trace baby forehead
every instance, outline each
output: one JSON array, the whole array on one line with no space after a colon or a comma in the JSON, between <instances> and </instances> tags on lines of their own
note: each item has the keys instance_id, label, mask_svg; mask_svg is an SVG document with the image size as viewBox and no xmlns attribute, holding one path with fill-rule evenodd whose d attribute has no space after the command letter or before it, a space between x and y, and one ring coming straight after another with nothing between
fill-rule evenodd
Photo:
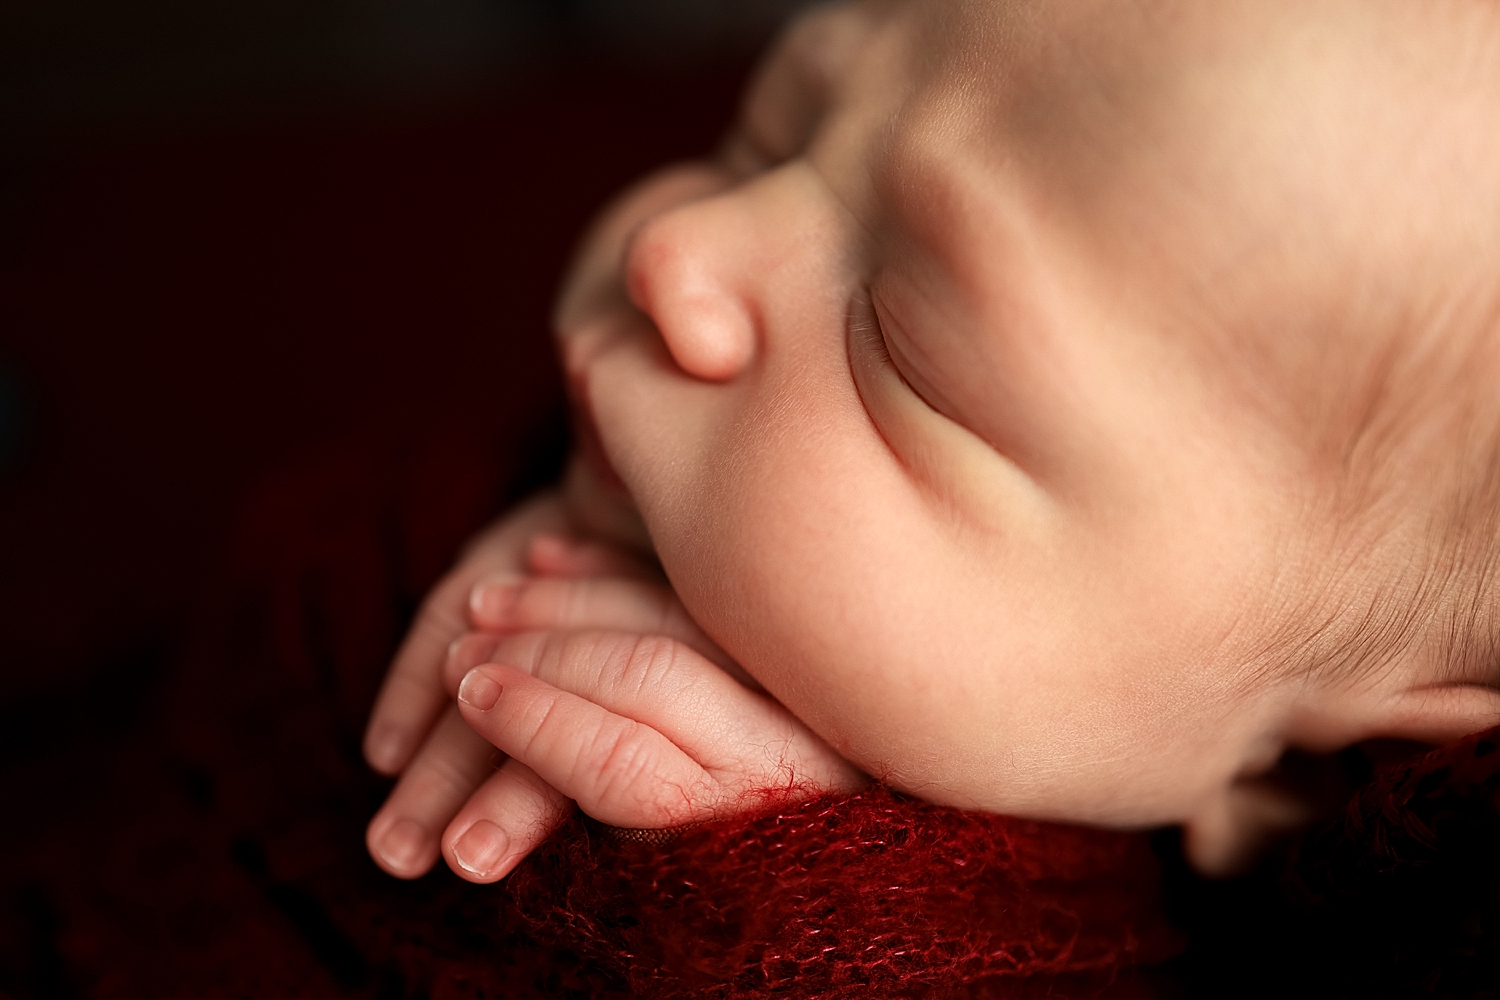
<instances>
[{"instance_id":1,"label":"baby forehead","mask_svg":"<svg viewBox=\"0 0 1500 1000\"><path fill-rule=\"evenodd\" d=\"M875 137L868 162L876 196L906 214L960 215L977 207L967 202L1006 178L1096 209L1125 192L1139 205L1143 195L1179 198L1197 191L1200 200L1227 206L1240 199L1263 203L1268 186L1342 184L1372 175L1370 153L1411 142L1431 119L1421 109L1438 98L1424 82L1435 75L1398 17L1380 17L1341 2L1184 4L1162 0L1081 0L1069 3L934 4L905 26L909 42L906 79Z\"/></svg>"},{"instance_id":2,"label":"baby forehead","mask_svg":"<svg viewBox=\"0 0 1500 1000\"><path fill-rule=\"evenodd\" d=\"M972 140L1039 141L1060 136L1132 137L1189 119L1202 128L1227 107L1257 117L1318 113L1327 118L1358 116L1368 110L1346 96L1352 88L1399 96L1414 87L1433 98L1439 81L1456 79L1473 89L1477 67L1494 65L1500 40L1500 7L1477 0L1455 0L1426 12L1402 4L1343 0L1102 0L1038 0L1034 2L939 2L919 5L897 28L907 36L908 80L895 138L913 140L939 132L967 132Z\"/></svg>"},{"instance_id":3,"label":"baby forehead","mask_svg":"<svg viewBox=\"0 0 1500 1000\"><path fill-rule=\"evenodd\" d=\"M1456 244L1486 211L1462 211L1462 202L1500 200L1492 168L1500 151L1500 8L1458 2L1428 16L1376 2L1229 0L1214 4L1105 0L1044 3L947 3L935 0L889 30L900 43L881 47L853 73L827 135L828 162L859 165L857 170L834 170L857 213L881 239L878 256L903 254L907 237L961 261L996 233L1043 222L1049 233L1081 241L1107 261L1151 267L1154 276L1270 282L1305 264L1332 277L1329 259L1365 275L1401 269L1417 243ZM1496 241L1488 228L1473 235L1461 260L1488 257ZM1456 14L1489 11L1483 24ZM876 108L868 94L884 92Z\"/></svg>"},{"instance_id":4,"label":"baby forehead","mask_svg":"<svg viewBox=\"0 0 1500 1000\"><path fill-rule=\"evenodd\" d=\"M933 188L948 190L962 178L979 179L976 169L1016 169L1035 159L1061 160L1059 146L1115 144L1134 137L1206 61L1201 44L1191 44L1192 26L1179 22L1176 40L1161 29L1155 0L1123 4L1103 0L1076 3L933 4L904 26L906 79L877 138L871 173L882 195L903 201ZM849 81L855 97L874 88L862 76L881 77L886 71L869 68Z\"/></svg>"}]
</instances>

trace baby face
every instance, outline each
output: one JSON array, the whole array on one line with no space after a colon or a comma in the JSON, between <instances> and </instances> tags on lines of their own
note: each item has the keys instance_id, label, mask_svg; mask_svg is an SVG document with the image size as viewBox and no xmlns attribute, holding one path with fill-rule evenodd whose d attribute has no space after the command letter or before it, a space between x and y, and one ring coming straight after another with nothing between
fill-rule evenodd
<instances>
[{"instance_id":1,"label":"baby face","mask_svg":"<svg viewBox=\"0 0 1500 1000\"><path fill-rule=\"evenodd\" d=\"M1458 120L1473 110L1448 84L1472 32L1450 11L1457 51L1423 48L1418 13L1374 3L917 2L831 7L804 21L777 51L749 93L740 126L717 161L669 170L629 192L596 227L557 320L576 395L682 600L706 630L770 692L854 763L928 800L1050 818L1132 825L1190 820L1234 776L1269 766L1290 742L1325 749L1373 734L1358 720L1329 720L1286 664L1323 599L1347 448L1380 419L1369 394L1403 349L1389 292L1408 273L1435 195L1455 161L1431 110ZM1424 260L1460 281L1480 251L1450 225Z\"/></svg>"}]
</instances>

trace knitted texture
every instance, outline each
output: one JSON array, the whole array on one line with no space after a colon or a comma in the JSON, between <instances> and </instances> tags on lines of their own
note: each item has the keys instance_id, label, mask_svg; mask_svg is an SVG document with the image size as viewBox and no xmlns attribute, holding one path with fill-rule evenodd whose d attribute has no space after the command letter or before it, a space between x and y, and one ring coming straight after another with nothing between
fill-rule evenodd
<instances>
[{"instance_id":1,"label":"knitted texture","mask_svg":"<svg viewBox=\"0 0 1500 1000\"><path fill-rule=\"evenodd\" d=\"M1143 837L1012 819L925 805L876 787L855 796L811 800L761 816L698 827L663 843L644 842L585 821L575 821L511 878L513 896L540 939L571 949L623 982L630 995L661 998L884 997L1135 995L1143 988L1134 968L1166 959L1178 945L1159 908L1159 871Z\"/></svg>"}]
</instances>

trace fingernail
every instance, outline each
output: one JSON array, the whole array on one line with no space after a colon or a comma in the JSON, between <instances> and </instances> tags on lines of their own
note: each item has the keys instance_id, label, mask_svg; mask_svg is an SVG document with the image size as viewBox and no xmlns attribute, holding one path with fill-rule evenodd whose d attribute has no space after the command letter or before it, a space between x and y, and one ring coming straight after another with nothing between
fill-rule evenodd
<instances>
[{"instance_id":1,"label":"fingernail","mask_svg":"<svg viewBox=\"0 0 1500 1000\"><path fill-rule=\"evenodd\" d=\"M467 871L480 877L493 875L509 846L509 838L498 826L486 820L479 820L470 826L454 845L453 850L456 862Z\"/></svg>"},{"instance_id":2,"label":"fingernail","mask_svg":"<svg viewBox=\"0 0 1500 1000\"><path fill-rule=\"evenodd\" d=\"M402 819L393 825L380 840L378 848L382 858L389 867L402 871L409 871L419 862L428 842L427 832L419 823L410 819Z\"/></svg>"},{"instance_id":3,"label":"fingernail","mask_svg":"<svg viewBox=\"0 0 1500 1000\"><path fill-rule=\"evenodd\" d=\"M377 770L388 772L394 770L401 764L406 748L405 731L390 723L382 723L372 730L366 742L366 752L369 763Z\"/></svg>"},{"instance_id":4,"label":"fingernail","mask_svg":"<svg viewBox=\"0 0 1500 1000\"><path fill-rule=\"evenodd\" d=\"M479 581L470 592L470 611L476 620L492 624L504 624L508 619L523 584L523 577L500 577Z\"/></svg>"},{"instance_id":5,"label":"fingernail","mask_svg":"<svg viewBox=\"0 0 1500 1000\"><path fill-rule=\"evenodd\" d=\"M543 534L533 537L530 543L529 554L529 560L545 565L550 562L568 554L573 547L571 541L563 536L550 534Z\"/></svg>"},{"instance_id":6,"label":"fingernail","mask_svg":"<svg viewBox=\"0 0 1500 1000\"><path fill-rule=\"evenodd\" d=\"M570 539L563 535L547 533L543 533L532 537L530 544L533 550L551 550L552 553L565 552L571 549L572 543Z\"/></svg>"},{"instance_id":7,"label":"fingernail","mask_svg":"<svg viewBox=\"0 0 1500 1000\"><path fill-rule=\"evenodd\" d=\"M458 697L460 701L480 711L487 711L497 702L502 690L501 686L486 675L481 668L476 668L466 674L459 688Z\"/></svg>"}]
</instances>

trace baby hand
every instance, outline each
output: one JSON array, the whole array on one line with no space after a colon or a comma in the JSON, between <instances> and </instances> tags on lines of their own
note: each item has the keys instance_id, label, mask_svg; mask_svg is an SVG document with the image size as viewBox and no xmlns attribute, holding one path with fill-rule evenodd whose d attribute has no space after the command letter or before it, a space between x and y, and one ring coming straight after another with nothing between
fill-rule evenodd
<instances>
[{"instance_id":1,"label":"baby hand","mask_svg":"<svg viewBox=\"0 0 1500 1000\"><path fill-rule=\"evenodd\" d=\"M762 690L697 627L668 587L655 583L629 556L602 545L542 536L531 543L529 565L538 576L483 579L474 588L470 617L478 629L453 645L444 673L465 722L509 758L470 798L448 826L441 847L453 870L472 881L487 882L503 877L559 824L575 804L603 823L630 828L670 828L754 808L771 796L853 789L864 777Z\"/></svg>"},{"instance_id":2,"label":"baby hand","mask_svg":"<svg viewBox=\"0 0 1500 1000\"><path fill-rule=\"evenodd\" d=\"M402 878L415 878L427 872L440 855L440 835L464 803L494 772L495 750L465 724L453 699L456 682L445 686L444 671L455 642L475 627L476 584L505 574L517 578L529 572L568 575L608 575L660 581L660 571L617 548L563 542L603 504L588 502L579 488L541 495L507 514L472 542L458 564L428 595L385 679L366 733L365 756L374 769L400 778L366 831L370 855L385 871ZM517 628L553 628L551 619ZM612 621L600 621L592 627L616 627ZM569 485L582 481L570 473Z\"/></svg>"},{"instance_id":3,"label":"baby hand","mask_svg":"<svg viewBox=\"0 0 1500 1000\"><path fill-rule=\"evenodd\" d=\"M444 838L444 851L456 871L476 882L502 878L561 821L572 802L601 822L628 828L675 828L756 808L771 799L858 788L863 776L776 702L739 682L686 642L669 636L612 631L526 633L500 641L485 663L464 672L458 688L459 710L472 728L510 758L457 815Z\"/></svg>"},{"instance_id":4,"label":"baby hand","mask_svg":"<svg viewBox=\"0 0 1500 1000\"><path fill-rule=\"evenodd\" d=\"M576 797L590 814L617 825L652 827L677 825L751 805L767 790L795 788L804 791L855 787L862 778L755 685L692 621L656 570L614 546L578 540L539 524L541 532L516 541L517 562L497 564L489 576L467 574L467 626L477 629L451 643L434 680L452 696L469 673L492 681L510 668L520 675L487 710L460 703L444 717L369 827L371 854L395 875L421 875L440 851L456 873L476 882L499 880L564 820ZM595 787L583 787L585 755L568 741L603 740L602 726L626 723L642 752L630 781L619 781L620 756L594 776ZM382 850L386 835L404 825L431 832L417 864L396 864ZM562 712L516 748L521 717L511 707L542 705L549 696L562 702ZM559 773L564 754L577 754L577 771ZM497 755L491 743L517 752L508 759ZM662 802L672 784L689 787ZM648 703L636 717L629 707L639 699ZM620 685L632 685L634 700L626 699ZM591 705L601 714L579 717ZM616 781L613 793L599 783ZM640 769L654 760L657 772ZM564 717L576 723L558 730ZM632 805L621 798L645 796Z\"/></svg>"}]
</instances>

